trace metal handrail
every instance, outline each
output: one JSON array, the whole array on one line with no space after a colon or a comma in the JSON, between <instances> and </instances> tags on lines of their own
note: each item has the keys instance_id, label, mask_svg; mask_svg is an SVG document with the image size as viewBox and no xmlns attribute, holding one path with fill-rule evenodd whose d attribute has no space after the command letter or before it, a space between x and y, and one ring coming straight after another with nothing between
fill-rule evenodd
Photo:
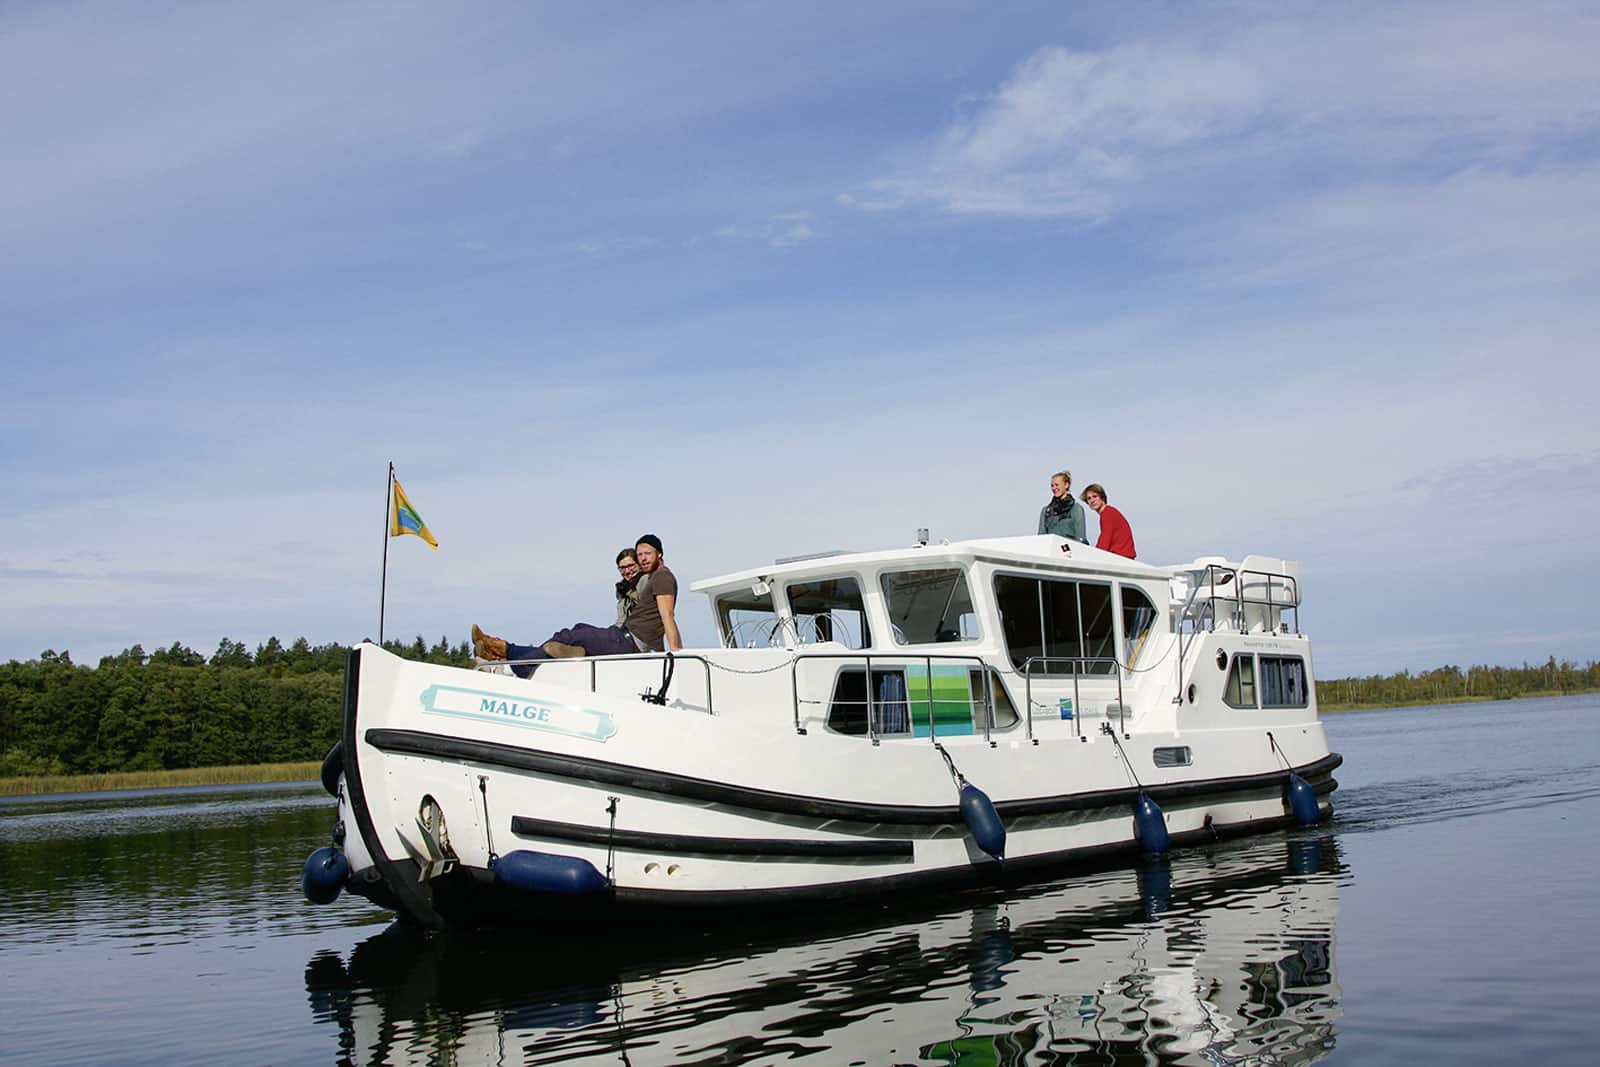
<instances>
[{"instance_id":1,"label":"metal handrail","mask_svg":"<svg viewBox=\"0 0 1600 1067\"><path fill-rule=\"evenodd\" d=\"M1297 580L1293 576L1255 570L1234 568L1218 564L1208 564L1202 572L1203 582L1192 589L1179 614L1179 624L1189 621L1195 613L1193 606L1202 589L1208 592L1206 600L1208 607L1216 601L1217 574L1225 575L1223 584L1230 580L1235 584L1232 597L1224 595L1223 600L1232 600L1236 612L1242 613L1243 606L1249 604L1290 609L1294 610L1294 632L1298 635L1298 608L1300 603ZM1244 579L1251 576L1266 578L1266 598L1245 597L1242 591ZM1275 581L1285 583L1288 595L1284 601L1274 600L1272 593ZM1212 629L1215 614L1212 609Z\"/></svg>"},{"instance_id":2,"label":"metal handrail","mask_svg":"<svg viewBox=\"0 0 1600 1067\"><path fill-rule=\"evenodd\" d=\"M1073 719L1075 736L1082 737L1080 690L1079 686L1080 666L1091 664L1110 664L1117 683L1117 702L1120 732L1126 733L1127 708L1123 697L1122 674L1118 660L1114 657L1088 657L1034 656L1025 660L1018 670L1025 676L1026 704L1026 735L1029 741L1033 741L1033 735L1031 687L1034 663L1044 664L1046 668L1040 673L1048 673L1048 663L1072 663L1073 694Z\"/></svg>"},{"instance_id":3,"label":"metal handrail","mask_svg":"<svg viewBox=\"0 0 1600 1067\"><path fill-rule=\"evenodd\" d=\"M925 688L929 709L929 741L937 741L932 686L932 664L934 660L967 662L977 664L985 680L986 713L984 723L984 740L992 745L991 734L994 707L992 665L979 654L926 654L920 655L880 651L875 658L902 663L909 661L922 661L926 669ZM862 651L801 653L794 656L790 665L795 731L802 735L807 732L801 724L798 679L799 664L803 660L822 660L835 659L864 661L866 678L868 735L874 746L880 743L872 684L872 662L875 654Z\"/></svg>"},{"instance_id":4,"label":"metal handrail","mask_svg":"<svg viewBox=\"0 0 1600 1067\"><path fill-rule=\"evenodd\" d=\"M712 691L712 666L706 658L698 654L678 652L654 652L648 653L584 657L590 669L590 692L597 692L597 669L602 660L614 663L639 663L665 660L669 655L675 660L692 660L701 663L706 675L706 714L715 714ZM487 661L478 665L477 670L502 666L540 666L562 661L558 659L525 659L521 660Z\"/></svg>"},{"instance_id":5,"label":"metal handrail","mask_svg":"<svg viewBox=\"0 0 1600 1067\"><path fill-rule=\"evenodd\" d=\"M1290 575L1238 568L1213 563L1206 565L1201 573L1203 581L1194 586L1175 620L1180 653L1177 659L1178 691L1174 702L1182 700L1184 688L1184 666L1189 648L1201 632L1215 632L1217 574L1226 575L1223 584L1233 581L1233 597L1223 596L1224 601L1231 599L1234 605L1232 617L1242 634L1244 630L1244 606L1248 604L1294 610L1293 623L1295 635L1299 635L1298 612L1300 601L1297 579ZM1266 599L1244 597L1243 590L1245 579L1250 576L1266 578ZM1193 606L1202 589L1208 591L1204 609L1205 625L1201 630ZM1273 599L1274 582L1286 583L1287 599L1281 603ZM1187 632L1182 628L1189 622L1196 622L1196 629Z\"/></svg>"}]
</instances>

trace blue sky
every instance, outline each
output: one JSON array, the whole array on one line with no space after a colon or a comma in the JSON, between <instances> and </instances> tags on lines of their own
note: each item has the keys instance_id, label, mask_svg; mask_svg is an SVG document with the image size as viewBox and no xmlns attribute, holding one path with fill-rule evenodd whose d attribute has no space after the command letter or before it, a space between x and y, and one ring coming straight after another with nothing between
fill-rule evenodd
<instances>
[{"instance_id":1,"label":"blue sky","mask_svg":"<svg viewBox=\"0 0 1600 1067\"><path fill-rule=\"evenodd\" d=\"M0 21L0 660L67 648L82 663L125 647L290 637L349 642L376 632L383 479L390 459L442 550L405 538L391 546L388 634L463 637L469 624L528 638L577 620L606 621L613 550L651 529L685 581L805 551L904 544L920 525L951 539L1031 531L1052 469L1105 484L1153 563L1256 552L1301 559L1321 675L1600 654L1592 605L1600 592L1600 432L1595 427L1600 327L1600 13L1589 4L1039 4L401 4L6 4ZM681 620L691 643L711 638L709 614L692 596Z\"/></svg>"}]
</instances>

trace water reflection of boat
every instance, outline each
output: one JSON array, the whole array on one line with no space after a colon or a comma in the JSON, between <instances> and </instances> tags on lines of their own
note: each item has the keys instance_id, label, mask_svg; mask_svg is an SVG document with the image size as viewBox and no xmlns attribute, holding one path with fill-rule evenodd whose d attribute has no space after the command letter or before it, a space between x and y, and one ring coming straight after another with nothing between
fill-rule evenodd
<instances>
[{"instance_id":1,"label":"water reflection of boat","mask_svg":"<svg viewBox=\"0 0 1600 1067\"><path fill-rule=\"evenodd\" d=\"M341 1055L354 1062L768 1062L829 1050L836 1061L1022 1064L1040 1062L1312 1062L1332 1050L1340 1007L1333 948L1341 868L1333 839L1278 839L1197 851L1007 895L984 894L977 904L858 908L836 915L751 923L713 935L683 927L570 940L463 931L425 938L400 923L358 945L346 959L326 952L310 960L305 979L315 1015L339 1023Z\"/></svg>"},{"instance_id":2,"label":"water reflection of boat","mask_svg":"<svg viewBox=\"0 0 1600 1067\"><path fill-rule=\"evenodd\" d=\"M1261 556L1156 567L1049 536L996 539L794 560L696 583L710 597L722 647L679 653L544 661L531 679L404 661L368 643L350 655L343 732L323 777L340 802L333 843L305 865L306 895L323 902L346 887L430 927L583 919L607 922L617 910L699 909L719 920L729 909L826 901L1017 878L1115 852L1132 853L1317 820L1327 814L1339 757L1329 751L1311 683L1310 643L1298 630L1298 564Z\"/></svg>"}]
</instances>

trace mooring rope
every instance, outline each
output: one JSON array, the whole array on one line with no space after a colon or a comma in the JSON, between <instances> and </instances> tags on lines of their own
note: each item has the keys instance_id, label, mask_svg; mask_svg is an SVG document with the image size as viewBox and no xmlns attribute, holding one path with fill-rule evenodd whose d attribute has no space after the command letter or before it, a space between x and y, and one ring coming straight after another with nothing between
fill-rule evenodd
<instances>
[{"instance_id":1,"label":"mooring rope","mask_svg":"<svg viewBox=\"0 0 1600 1067\"><path fill-rule=\"evenodd\" d=\"M492 842L492 831L487 796L487 775L479 775L478 780L484 812L484 823L489 860L491 864L499 858Z\"/></svg>"}]
</instances>

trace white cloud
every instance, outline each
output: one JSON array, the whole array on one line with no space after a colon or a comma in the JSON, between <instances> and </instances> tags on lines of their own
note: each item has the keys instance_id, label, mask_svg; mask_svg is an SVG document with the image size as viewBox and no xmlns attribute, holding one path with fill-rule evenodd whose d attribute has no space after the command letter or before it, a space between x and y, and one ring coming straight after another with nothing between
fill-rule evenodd
<instances>
[{"instance_id":1,"label":"white cloud","mask_svg":"<svg viewBox=\"0 0 1600 1067\"><path fill-rule=\"evenodd\" d=\"M1590 5L1412 5L1249 11L1228 25L1208 16L1153 32L1148 39L1090 52L1048 45L1022 61L1006 81L976 101L925 148L867 186L853 201L864 207L926 206L950 212L1101 220L1133 207L1170 211L1213 203L1220 183L1273 197L1284 184L1313 187L1397 165L1444 173L1478 162L1502 167L1528 160L1556 139L1594 130L1600 102L1593 90L1593 57L1600 48L1600 15Z\"/></svg>"},{"instance_id":2,"label":"white cloud","mask_svg":"<svg viewBox=\"0 0 1600 1067\"><path fill-rule=\"evenodd\" d=\"M1180 50L1133 44L1094 55L1048 46L1024 61L1010 79L979 105L975 113L946 129L919 170L871 183L872 198L930 203L957 212L1098 217L1109 212L1117 189L1140 179L1149 154L1228 133L1250 118L1259 106L1262 89L1241 65Z\"/></svg>"}]
</instances>

